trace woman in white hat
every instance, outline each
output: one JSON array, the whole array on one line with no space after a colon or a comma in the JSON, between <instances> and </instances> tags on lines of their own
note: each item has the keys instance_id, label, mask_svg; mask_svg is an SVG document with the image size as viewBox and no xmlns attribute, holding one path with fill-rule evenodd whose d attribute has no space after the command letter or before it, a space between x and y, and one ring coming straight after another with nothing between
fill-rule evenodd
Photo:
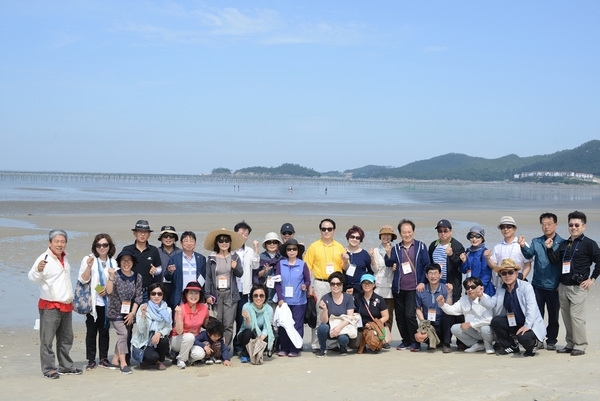
<instances>
[{"instance_id":1,"label":"woman in white hat","mask_svg":"<svg viewBox=\"0 0 600 401\"><path fill-rule=\"evenodd\" d=\"M243 268L238 255L231 251L238 249L244 244L245 240L239 233L224 229L211 231L207 236L204 243L205 250L212 251L207 260L205 292L208 298L207 303L216 305L217 315L225 327L224 338L226 346L230 347L233 336L233 327L236 316L237 304L240 298L237 286L236 278L243 276Z\"/></svg>"},{"instance_id":2,"label":"woman in white hat","mask_svg":"<svg viewBox=\"0 0 600 401\"><path fill-rule=\"evenodd\" d=\"M275 294L274 287L270 287L267 283L268 278L275 275L275 267L282 257L279 251L279 248L282 242L276 232L270 232L265 235L262 245L265 250L260 255L259 269L254 271L256 278L255 282L267 285L268 289L267 301L272 302Z\"/></svg>"}]
</instances>

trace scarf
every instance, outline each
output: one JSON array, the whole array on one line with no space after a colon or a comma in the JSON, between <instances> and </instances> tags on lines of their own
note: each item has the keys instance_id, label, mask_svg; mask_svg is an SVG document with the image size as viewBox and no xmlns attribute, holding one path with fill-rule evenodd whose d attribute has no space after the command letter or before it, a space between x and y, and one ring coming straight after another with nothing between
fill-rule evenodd
<instances>
[{"instance_id":1,"label":"scarf","mask_svg":"<svg viewBox=\"0 0 600 401\"><path fill-rule=\"evenodd\" d=\"M484 243L482 243L478 246L473 246L473 245L470 247L468 249L469 252L475 252L485 247Z\"/></svg>"},{"instance_id":2,"label":"scarf","mask_svg":"<svg viewBox=\"0 0 600 401\"><path fill-rule=\"evenodd\" d=\"M250 306L249 311L252 324L252 329L258 334L262 332L262 329L259 328L257 322L257 315L264 315L263 317L267 330L268 349L271 350L273 345L274 339L274 335L271 324L273 311L271 307L265 303L262 308L263 309L258 309L253 302L249 302Z\"/></svg>"},{"instance_id":3,"label":"scarf","mask_svg":"<svg viewBox=\"0 0 600 401\"><path fill-rule=\"evenodd\" d=\"M146 311L147 317L151 319L151 323L149 327L149 332L154 332L155 334L158 330L158 322L165 322L172 325L171 314L167 305L163 300L160 304L156 304L153 302L148 302Z\"/></svg>"}]
</instances>

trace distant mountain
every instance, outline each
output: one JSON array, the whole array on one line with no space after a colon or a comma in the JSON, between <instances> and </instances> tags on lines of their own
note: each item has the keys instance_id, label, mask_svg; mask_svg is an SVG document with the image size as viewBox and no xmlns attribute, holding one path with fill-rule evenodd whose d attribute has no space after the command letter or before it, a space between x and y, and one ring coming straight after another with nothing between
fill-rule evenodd
<instances>
[{"instance_id":1,"label":"distant mountain","mask_svg":"<svg viewBox=\"0 0 600 401\"><path fill-rule=\"evenodd\" d=\"M285 163L278 167L251 167L240 169L235 171L235 174L245 174L268 175L277 176L284 175L288 175L306 177L318 177L322 175L313 169L308 168L295 164Z\"/></svg>"},{"instance_id":2,"label":"distant mountain","mask_svg":"<svg viewBox=\"0 0 600 401\"><path fill-rule=\"evenodd\" d=\"M387 167L370 165L344 172L355 178L400 178L430 180L435 179L487 181L510 179L517 173L535 171L572 171L600 175L600 140L593 140L571 150L566 150L547 155L523 157L512 154L495 159L468 156L463 154L451 153L425 160L414 162L401 167Z\"/></svg>"}]
</instances>

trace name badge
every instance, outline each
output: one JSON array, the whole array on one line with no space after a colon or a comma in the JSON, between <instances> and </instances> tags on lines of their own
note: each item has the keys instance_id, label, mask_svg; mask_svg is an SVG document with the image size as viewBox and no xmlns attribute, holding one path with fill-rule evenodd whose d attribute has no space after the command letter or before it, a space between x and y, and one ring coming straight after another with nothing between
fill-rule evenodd
<instances>
[{"instance_id":1,"label":"name badge","mask_svg":"<svg viewBox=\"0 0 600 401\"><path fill-rule=\"evenodd\" d=\"M403 274L407 275L408 274L412 273L412 269L410 263L408 262L404 262L406 263L402 263L401 267L402 265Z\"/></svg>"},{"instance_id":2,"label":"name badge","mask_svg":"<svg viewBox=\"0 0 600 401\"><path fill-rule=\"evenodd\" d=\"M267 287L272 289L273 288L275 287L275 281L273 276L269 276L267 279L266 284Z\"/></svg>"},{"instance_id":3,"label":"name badge","mask_svg":"<svg viewBox=\"0 0 600 401\"><path fill-rule=\"evenodd\" d=\"M131 302L127 301L123 302L122 301L121 308L121 314L129 314L131 310Z\"/></svg>"},{"instance_id":4,"label":"name badge","mask_svg":"<svg viewBox=\"0 0 600 401\"><path fill-rule=\"evenodd\" d=\"M427 321L428 320L434 322L436 321L436 309L428 309Z\"/></svg>"},{"instance_id":5,"label":"name badge","mask_svg":"<svg viewBox=\"0 0 600 401\"><path fill-rule=\"evenodd\" d=\"M517 324L516 319L514 313L508 313L507 316L508 322L510 327L515 327Z\"/></svg>"},{"instance_id":6,"label":"name badge","mask_svg":"<svg viewBox=\"0 0 600 401\"><path fill-rule=\"evenodd\" d=\"M292 286L286 286L285 288L285 292L284 296L287 298L289 298L293 297L294 293L294 287Z\"/></svg>"},{"instance_id":7,"label":"name badge","mask_svg":"<svg viewBox=\"0 0 600 401\"><path fill-rule=\"evenodd\" d=\"M567 274L571 272L571 268L570 261L566 262L563 262L562 267L562 274Z\"/></svg>"},{"instance_id":8,"label":"name badge","mask_svg":"<svg viewBox=\"0 0 600 401\"><path fill-rule=\"evenodd\" d=\"M326 274L329 275L333 273L334 271L334 264L331 262L327 263L326 262L325 268Z\"/></svg>"},{"instance_id":9,"label":"name badge","mask_svg":"<svg viewBox=\"0 0 600 401\"><path fill-rule=\"evenodd\" d=\"M228 287L228 281L226 276L218 276L218 280L217 278L218 284L218 289L227 289Z\"/></svg>"},{"instance_id":10,"label":"name badge","mask_svg":"<svg viewBox=\"0 0 600 401\"><path fill-rule=\"evenodd\" d=\"M354 276L356 270L356 266L353 264L349 264L349 266L347 270L346 269L346 274L349 276Z\"/></svg>"}]
</instances>

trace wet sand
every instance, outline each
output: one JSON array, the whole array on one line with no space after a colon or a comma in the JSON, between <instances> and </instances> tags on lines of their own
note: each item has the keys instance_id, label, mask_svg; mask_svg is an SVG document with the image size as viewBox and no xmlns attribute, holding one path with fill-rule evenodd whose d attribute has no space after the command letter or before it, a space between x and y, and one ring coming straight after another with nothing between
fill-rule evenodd
<instances>
[{"instance_id":1,"label":"wet sand","mask_svg":"<svg viewBox=\"0 0 600 401\"><path fill-rule=\"evenodd\" d=\"M447 206L412 207L401 208L362 206L358 210L350 205L329 204L321 205L300 204L293 207L263 203L232 203L226 212L215 213L217 205L186 203L76 202L57 205L22 202L0 202L3 221L0 227L0 241L5 251L0 254L0 267L6 282L0 291L0 379L6 399L80 399L99 400L116 397L126 400L151 395L157 397L208 397L225 400L316 399L328 398L334 400L420 398L514 400L596 400L600 346L600 290L594 285L587 302L587 328L589 347L584 357L570 357L543 350L536 357L471 355L458 352L450 354L390 350L377 355L331 355L319 359L306 352L299 358L273 358L261 366L242 365L234 358L234 367L212 366L190 367L182 371L170 366L165 372L135 370L130 376L98 368L79 376L67 376L53 382L42 378L39 366L39 333L32 329L37 313L38 288L27 280L27 273L36 257L45 250L49 228L64 228L70 235L67 249L74 280L82 258L89 252L93 236L100 231L112 234L118 249L134 241L130 230L137 219L146 218L155 231L150 240L154 246L161 225L174 225L178 231L193 230L198 236L198 251L207 254L200 246L209 230L225 227L230 228L243 219L254 228L249 240L262 240L268 231L278 231L282 223L290 222L295 226L298 240L307 245L319 237L318 222L325 217L332 217L337 224L336 238L345 245L344 233L355 223L366 231L365 249L377 244L377 231L384 224L396 225L401 218L412 218L417 225L416 238L428 243L437 237L433 227L440 218L450 219L454 226L454 236L465 245L468 228L476 222L486 228L486 241L490 246L502 240L496 224L502 215L513 215L519 227L517 233L529 238L540 235L538 216L543 210L519 210L515 208L467 211ZM85 330L82 316L74 315L76 336L71 356L81 368L85 363ZM588 216L588 236L600 240L600 209L582 209ZM566 214L577 207L567 208L563 205L553 210L559 217L559 233L566 237ZM564 332L561 328L558 345L564 345Z\"/></svg>"}]
</instances>

